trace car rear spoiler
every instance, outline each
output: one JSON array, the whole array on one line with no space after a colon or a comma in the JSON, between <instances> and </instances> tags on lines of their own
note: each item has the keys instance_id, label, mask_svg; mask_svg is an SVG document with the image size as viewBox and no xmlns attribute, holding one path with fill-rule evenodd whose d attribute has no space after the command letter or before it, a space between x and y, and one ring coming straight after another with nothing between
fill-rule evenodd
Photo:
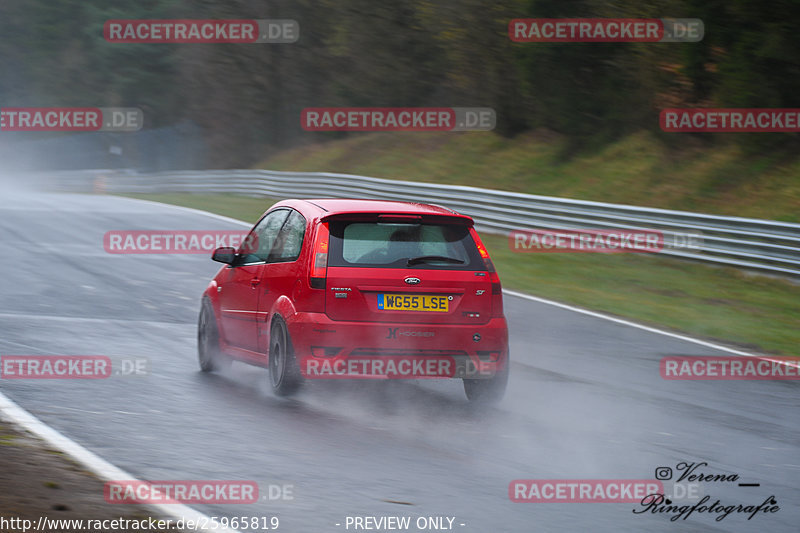
<instances>
[{"instance_id":1,"label":"car rear spoiler","mask_svg":"<svg viewBox=\"0 0 800 533\"><path fill-rule=\"evenodd\" d=\"M355 212L353 213L337 213L324 216L320 219L322 222L337 221L353 221L374 222L397 223L412 223L416 222L434 224L455 224L470 227L474 225L474 221L471 217L457 213L449 214L413 213L362 212Z\"/></svg>"}]
</instances>

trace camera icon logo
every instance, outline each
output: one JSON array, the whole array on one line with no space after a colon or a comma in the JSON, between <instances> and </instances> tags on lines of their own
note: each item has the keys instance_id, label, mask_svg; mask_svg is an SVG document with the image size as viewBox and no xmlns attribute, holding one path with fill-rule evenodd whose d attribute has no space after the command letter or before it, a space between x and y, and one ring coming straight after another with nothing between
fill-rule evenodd
<instances>
[{"instance_id":1,"label":"camera icon logo","mask_svg":"<svg viewBox=\"0 0 800 533\"><path fill-rule=\"evenodd\" d=\"M672 478L673 472L671 467L657 467L655 470L655 480L669 480Z\"/></svg>"}]
</instances>

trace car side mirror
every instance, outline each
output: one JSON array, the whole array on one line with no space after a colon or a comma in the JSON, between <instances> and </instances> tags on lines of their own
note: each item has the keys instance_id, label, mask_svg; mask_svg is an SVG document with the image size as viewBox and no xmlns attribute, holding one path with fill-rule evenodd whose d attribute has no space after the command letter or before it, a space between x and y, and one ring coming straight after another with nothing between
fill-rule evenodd
<instances>
[{"instance_id":1,"label":"car side mirror","mask_svg":"<svg viewBox=\"0 0 800 533\"><path fill-rule=\"evenodd\" d=\"M231 264L234 262L236 255L236 250L232 247L220 247L215 249L212 255L212 260L218 262L227 264Z\"/></svg>"}]
</instances>

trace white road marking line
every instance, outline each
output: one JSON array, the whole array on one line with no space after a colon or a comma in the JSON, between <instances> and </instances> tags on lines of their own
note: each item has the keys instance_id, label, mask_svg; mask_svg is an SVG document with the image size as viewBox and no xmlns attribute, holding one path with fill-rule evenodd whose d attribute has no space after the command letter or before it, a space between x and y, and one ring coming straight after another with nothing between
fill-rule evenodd
<instances>
[{"instance_id":1,"label":"white road marking line","mask_svg":"<svg viewBox=\"0 0 800 533\"><path fill-rule=\"evenodd\" d=\"M0 391L0 415L43 440L53 447L68 455L105 481L124 480L138 480L133 476L101 458L95 454L47 425L20 407ZM204 523L210 523L210 518L204 514L192 508L182 504L148 504L143 507L148 507L176 520L184 519ZM233 533L239 533L231 528L217 528L207 527L202 531Z\"/></svg>"},{"instance_id":2,"label":"white road marking line","mask_svg":"<svg viewBox=\"0 0 800 533\"><path fill-rule=\"evenodd\" d=\"M46 355L59 355L59 354L45 350L29 345L12 341L5 339L0 339L0 345L12 345L25 348L31 350L35 352L42 352Z\"/></svg>"},{"instance_id":3,"label":"white road marking line","mask_svg":"<svg viewBox=\"0 0 800 533\"><path fill-rule=\"evenodd\" d=\"M799 368L800 364L776 358L778 356L771 356L746 352L711 342L671 332L593 311L530 295L509 290L503 289L503 293L513 296L554 306L575 312L610 321L623 325L666 336L708 347L741 356L750 357L777 363L790 367Z\"/></svg>"},{"instance_id":4,"label":"white road marking line","mask_svg":"<svg viewBox=\"0 0 800 533\"><path fill-rule=\"evenodd\" d=\"M731 348L718 344L663 330L593 311L569 305L554 301L509 290L503 288L503 293L513 296L538 302L594 317L599 318L639 329L689 342L742 356L755 357L761 358L767 356L746 352Z\"/></svg>"},{"instance_id":5,"label":"white road marking line","mask_svg":"<svg viewBox=\"0 0 800 533\"><path fill-rule=\"evenodd\" d=\"M101 415L105 414L105 412L98 412L75 408L64 406L50 406L51 409L57 409L68 410L77 412L90 414Z\"/></svg>"},{"instance_id":6,"label":"white road marking line","mask_svg":"<svg viewBox=\"0 0 800 533\"><path fill-rule=\"evenodd\" d=\"M119 197L118 198L155 205L162 207L164 206L179 210L210 217L227 222L250 228L255 225L244 221L198 209L181 206L154 201L135 198ZM267 206L264 210L265 212L272 206Z\"/></svg>"},{"instance_id":7,"label":"white road marking line","mask_svg":"<svg viewBox=\"0 0 800 533\"><path fill-rule=\"evenodd\" d=\"M85 317L41 314L21 313L4 313L0 312L0 319L29 319L68 322L85 322L94 323L96 322L123 325L129 325L132 323L157 326L168 325L178 325L182 326L191 325L197 325L194 321L190 322L156 321L152 320L130 319L117 319L97 317Z\"/></svg>"}]
</instances>

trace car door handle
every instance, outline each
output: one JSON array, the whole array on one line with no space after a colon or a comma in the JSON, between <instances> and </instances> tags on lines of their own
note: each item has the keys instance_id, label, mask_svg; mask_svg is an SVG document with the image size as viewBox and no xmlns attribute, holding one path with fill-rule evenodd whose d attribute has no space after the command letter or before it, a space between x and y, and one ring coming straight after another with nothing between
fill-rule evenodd
<instances>
[{"instance_id":1,"label":"car door handle","mask_svg":"<svg viewBox=\"0 0 800 533\"><path fill-rule=\"evenodd\" d=\"M252 278L250 282L252 288L255 288L260 284L261 280L260 278Z\"/></svg>"}]
</instances>

